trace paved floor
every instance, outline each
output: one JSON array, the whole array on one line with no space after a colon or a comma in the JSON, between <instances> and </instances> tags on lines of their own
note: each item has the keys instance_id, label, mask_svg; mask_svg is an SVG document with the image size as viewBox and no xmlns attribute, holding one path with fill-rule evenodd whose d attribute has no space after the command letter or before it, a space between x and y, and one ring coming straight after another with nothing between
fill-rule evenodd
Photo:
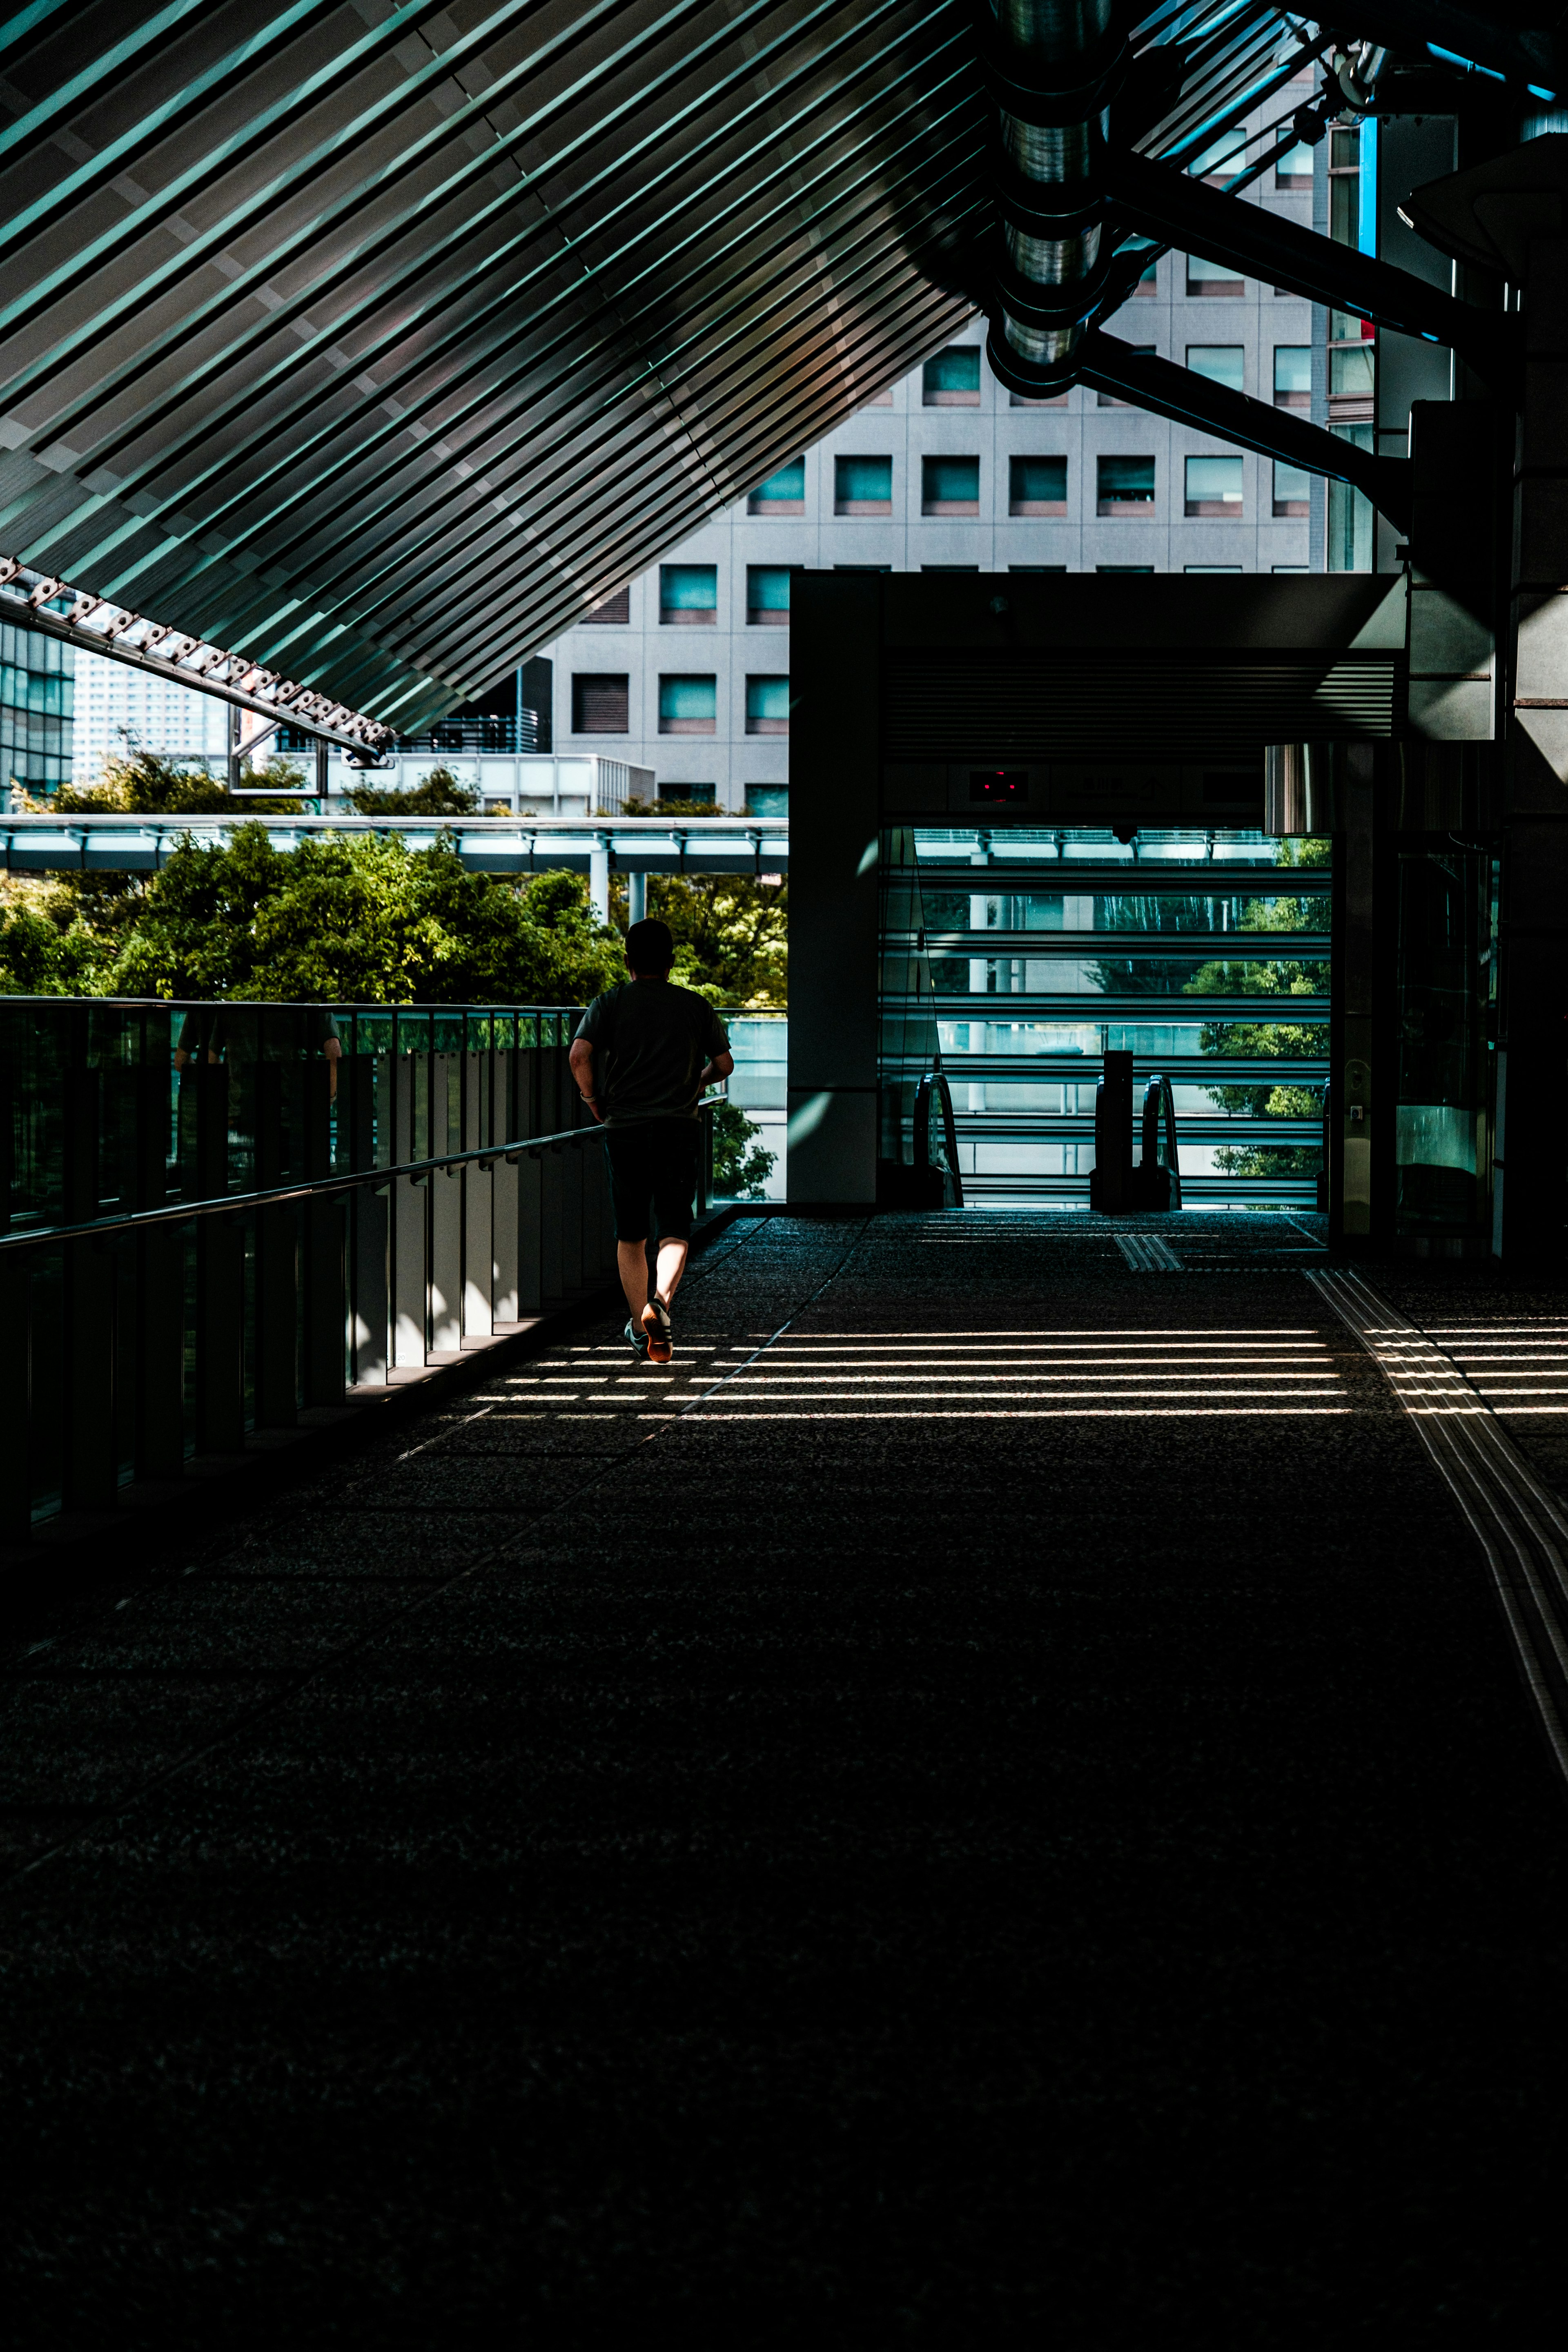
<instances>
[{"instance_id":1,"label":"paved floor","mask_svg":"<svg viewBox=\"0 0 1568 2352\"><path fill-rule=\"evenodd\" d=\"M814 1223L748 1219L718 1241L687 1290L670 1371L633 1370L606 1322L60 1631L7 1650L1 1825L16 1876L3 1897L10 2198L0 2227L12 2340L30 2346L554 2343L882 2344L1518 2344L1557 2293L1568 2119L1568 1817L1478 1552L1382 1375L1300 1275L1306 1233L1282 1219L1182 1218L1182 1275L1135 1274L1098 1220L979 1214ZM1468 1286L1465 1314L1525 1349L1568 1305ZM1560 1481L1568 1417L1539 1395L1528 1442ZM1399 1295L1417 1320L1463 1319L1425 1276Z\"/></svg>"}]
</instances>

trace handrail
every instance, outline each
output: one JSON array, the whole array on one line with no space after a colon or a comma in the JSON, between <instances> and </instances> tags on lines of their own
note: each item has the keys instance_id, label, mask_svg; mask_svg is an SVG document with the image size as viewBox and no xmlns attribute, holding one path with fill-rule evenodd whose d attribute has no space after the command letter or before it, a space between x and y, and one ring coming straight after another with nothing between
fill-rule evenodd
<instances>
[{"instance_id":1,"label":"handrail","mask_svg":"<svg viewBox=\"0 0 1568 2352\"><path fill-rule=\"evenodd\" d=\"M513 1164L526 1153L594 1134L594 1128L586 1125L542 1136L523 1138L429 1159L362 1170L241 1194L222 1194L110 1217L0 1235L1 1251L185 1222L195 1216L238 1213L306 1198L319 1198L468 1164L492 1164L500 1159Z\"/></svg>"},{"instance_id":2,"label":"handrail","mask_svg":"<svg viewBox=\"0 0 1568 2352\"><path fill-rule=\"evenodd\" d=\"M931 1106L933 1093L941 1105L946 1160L941 1171L952 1186L954 1197L952 1205L962 1209L964 1203L958 1153L956 1126L950 1085L944 1073L939 1067L923 1075L918 1084L915 1107L915 1164L935 1171L941 1164L933 1158L931 1148Z\"/></svg>"},{"instance_id":3,"label":"handrail","mask_svg":"<svg viewBox=\"0 0 1568 2352\"><path fill-rule=\"evenodd\" d=\"M433 1158L356 1171L241 1194L223 1194L68 1224L0 1234L0 1252L186 1222L199 1215L237 1213L307 1198L320 1198L474 1163L482 1169L502 1160L512 1165L524 1155L595 1134L596 1123L586 1123L573 1129L490 1144ZM701 1098L700 1106L728 1097L714 1089Z\"/></svg>"},{"instance_id":4,"label":"handrail","mask_svg":"<svg viewBox=\"0 0 1568 2352\"><path fill-rule=\"evenodd\" d=\"M1169 1175L1168 1198L1143 1204L1178 1210L1183 1206L1178 1139L1172 1087L1168 1077L1156 1072L1146 1081L1142 1113L1142 1168L1144 1187L1150 1191L1167 1189L1157 1185L1159 1173Z\"/></svg>"}]
</instances>

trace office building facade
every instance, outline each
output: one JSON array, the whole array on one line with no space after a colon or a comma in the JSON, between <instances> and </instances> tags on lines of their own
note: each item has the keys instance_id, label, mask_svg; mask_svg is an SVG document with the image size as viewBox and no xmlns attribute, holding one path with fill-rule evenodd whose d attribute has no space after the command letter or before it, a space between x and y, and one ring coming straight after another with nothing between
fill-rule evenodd
<instances>
[{"instance_id":1,"label":"office building facade","mask_svg":"<svg viewBox=\"0 0 1568 2352\"><path fill-rule=\"evenodd\" d=\"M0 787L18 786L34 798L47 793L70 779L72 769L74 658L69 648L38 631L0 623Z\"/></svg>"},{"instance_id":2,"label":"office building facade","mask_svg":"<svg viewBox=\"0 0 1568 2352\"><path fill-rule=\"evenodd\" d=\"M192 689L125 664L88 653L76 654L76 709L73 776L80 786L98 782L104 759L127 748L143 749L158 755L203 761L216 768L227 761L228 706L216 697Z\"/></svg>"},{"instance_id":3,"label":"office building facade","mask_svg":"<svg viewBox=\"0 0 1568 2352\"><path fill-rule=\"evenodd\" d=\"M689 537L542 652L552 663L551 728L556 749L597 750L656 771L662 798L715 799L726 810L784 814L789 770L789 581L797 568L885 571L1292 572L1312 569L1312 487L1308 477L1079 386L1052 402L1022 402L996 383L984 362L984 322L977 319L946 349ZM1310 415L1313 394L1311 305L1192 255L1161 253L1112 324L1117 335L1274 404ZM1249 197L1307 226L1312 218L1313 154L1299 147L1282 157Z\"/></svg>"}]
</instances>

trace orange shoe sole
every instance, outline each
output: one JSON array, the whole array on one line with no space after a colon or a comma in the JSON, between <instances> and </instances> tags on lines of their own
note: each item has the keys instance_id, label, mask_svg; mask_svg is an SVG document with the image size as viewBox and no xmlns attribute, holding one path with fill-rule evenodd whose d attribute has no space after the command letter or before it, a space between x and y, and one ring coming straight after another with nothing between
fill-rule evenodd
<instances>
[{"instance_id":1,"label":"orange shoe sole","mask_svg":"<svg viewBox=\"0 0 1568 2352\"><path fill-rule=\"evenodd\" d=\"M639 1318L647 1341L648 1361L662 1364L670 1362L672 1354L672 1340L660 1328L657 1314L650 1302L643 1310Z\"/></svg>"}]
</instances>

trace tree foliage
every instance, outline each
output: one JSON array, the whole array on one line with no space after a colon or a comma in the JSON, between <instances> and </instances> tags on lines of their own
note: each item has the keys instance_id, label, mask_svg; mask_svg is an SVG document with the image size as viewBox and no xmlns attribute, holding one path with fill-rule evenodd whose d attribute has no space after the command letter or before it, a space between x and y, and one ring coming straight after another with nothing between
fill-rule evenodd
<instances>
[{"instance_id":1,"label":"tree foliage","mask_svg":"<svg viewBox=\"0 0 1568 2352\"><path fill-rule=\"evenodd\" d=\"M479 804L479 793L471 788L462 785L450 770L439 764L409 790L383 790L367 783L351 791L343 796L358 814L368 816L451 816L475 814Z\"/></svg>"},{"instance_id":2,"label":"tree foliage","mask_svg":"<svg viewBox=\"0 0 1568 2352\"><path fill-rule=\"evenodd\" d=\"M722 1009L783 1010L787 1003L787 883L764 883L742 876L692 879L673 877L649 878L648 912L668 924L677 949L671 978Z\"/></svg>"},{"instance_id":3,"label":"tree foliage","mask_svg":"<svg viewBox=\"0 0 1568 2352\"><path fill-rule=\"evenodd\" d=\"M1284 956L1208 961L1186 984L1185 993L1295 997L1321 995L1324 981L1321 966ZM1200 1035L1203 1052L1241 1059L1321 1056L1328 1050L1326 1024L1285 1019L1275 1022L1217 1022L1205 1024ZM1206 1089L1215 1105L1230 1112L1258 1118L1314 1118L1321 1112L1321 1092L1313 1087L1262 1084L1210 1087ZM1315 1173L1322 1158L1318 1144L1220 1147L1215 1157L1223 1171L1246 1176ZM1320 924L1321 898L1282 896L1251 900L1243 908L1239 930L1277 936L1312 930ZM1279 843L1276 864L1283 867L1322 868L1330 862L1330 844L1327 840L1305 839Z\"/></svg>"},{"instance_id":4,"label":"tree foliage","mask_svg":"<svg viewBox=\"0 0 1568 2352\"><path fill-rule=\"evenodd\" d=\"M714 1112L714 1191L721 1196L735 1199L760 1199L777 1156L755 1140L761 1131L738 1105L727 1100L717 1103Z\"/></svg>"},{"instance_id":5,"label":"tree foliage","mask_svg":"<svg viewBox=\"0 0 1568 2352\"><path fill-rule=\"evenodd\" d=\"M581 877L558 871L511 883L466 871L449 841L412 852L400 836L314 836L289 852L276 848L260 824L245 824L216 847L184 841L157 875L144 877L130 920L121 907L83 909L74 892L58 887L44 903L12 907L0 935L0 988L28 992L85 992L204 999L229 997L317 1003L581 1002L623 975L619 939L594 920Z\"/></svg>"}]
</instances>

